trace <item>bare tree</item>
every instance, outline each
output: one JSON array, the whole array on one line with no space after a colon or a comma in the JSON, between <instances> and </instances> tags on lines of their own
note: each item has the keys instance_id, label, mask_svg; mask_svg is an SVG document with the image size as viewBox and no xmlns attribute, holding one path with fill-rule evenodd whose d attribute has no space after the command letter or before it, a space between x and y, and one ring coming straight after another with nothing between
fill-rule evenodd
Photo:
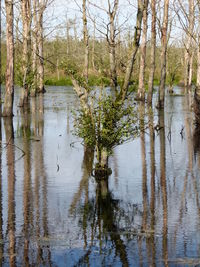
<instances>
[{"instance_id":1,"label":"bare tree","mask_svg":"<svg viewBox=\"0 0 200 267\"><path fill-rule=\"evenodd\" d=\"M93 27L93 33L92 48L92 65L94 71L95 69L95 45L96 31L96 22L94 18Z\"/></svg>"},{"instance_id":2,"label":"bare tree","mask_svg":"<svg viewBox=\"0 0 200 267\"><path fill-rule=\"evenodd\" d=\"M141 51L140 62L139 80L138 89L137 99L140 100L144 101L145 99L145 73L146 55L146 47L147 39L148 21L148 8L149 0L144 0L143 13L143 23L142 40L140 50Z\"/></svg>"},{"instance_id":3,"label":"bare tree","mask_svg":"<svg viewBox=\"0 0 200 267\"><path fill-rule=\"evenodd\" d=\"M195 92L194 99L194 109L196 121L196 124L200 125L200 16L199 14L198 21L198 36L197 45L198 43L197 52L197 79ZM200 2L199 0L197 2L198 6L198 10L200 13Z\"/></svg>"},{"instance_id":4,"label":"bare tree","mask_svg":"<svg viewBox=\"0 0 200 267\"><path fill-rule=\"evenodd\" d=\"M21 0L21 11L23 26L23 67L22 65L23 71L23 90L19 105L21 107L28 103L28 97L30 89L31 84L30 83L31 62L31 13L31 1L29 0Z\"/></svg>"},{"instance_id":5,"label":"bare tree","mask_svg":"<svg viewBox=\"0 0 200 267\"><path fill-rule=\"evenodd\" d=\"M6 117L10 117L13 116L13 110L14 90L14 47L13 26L13 20L14 16L13 9L13 0L5 0L6 18L6 33L7 39L6 37L7 56L6 77L6 89L5 96L3 113L2 115Z\"/></svg>"},{"instance_id":6,"label":"bare tree","mask_svg":"<svg viewBox=\"0 0 200 267\"><path fill-rule=\"evenodd\" d=\"M85 48L84 63L84 75L87 81L88 81L88 77L89 61L89 37L87 25L87 21L86 8L86 0L83 0L82 6L83 16L83 36Z\"/></svg>"},{"instance_id":7,"label":"bare tree","mask_svg":"<svg viewBox=\"0 0 200 267\"><path fill-rule=\"evenodd\" d=\"M148 85L148 104L150 104L152 103L153 89L154 76L155 70L155 61L156 43L156 0L151 0L151 10L152 14L151 27L151 44L150 65L150 69Z\"/></svg>"},{"instance_id":8,"label":"bare tree","mask_svg":"<svg viewBox=\"0 0 200 267\"><path fill-rule=\"evenodd\" d=\"M116 29L115 22L118 6L118 2L120 1L116 0L115 0L112 8L110 1L110 0L108 0L108 6L109 24L109 30L107 34L107 39L109 46L110 65L111 84L111 87L116 89L117 85L117 79L116 62L116 41L115 43L116 35Z\"/></svg>"},{"instance_id":9,"label":"bare tree","mask_svg":"<svg viewBox=\"0 0 200 267\"><path fill-rule=\"evenodd\" d=\"M117 13L119 4L119 0L116 0L112 1L108 0L107 2L108 6L107 7L99 6L95 4L90 1L90 4L99 10L105 12L106 16L107 15L108 19L107 24L103 19L98 28L97 29L99 32L105 36L107 42L109 55L110 75L110 86L116 90L117 86L117 74L116 53L116 37L118 33L116 26ZM97 18L93 19L92 20L94 24L94 33L95 35L96 26L98 25L98 21L96 24L96 19ZM102 29L106 29L104 33Z\"/></svg>"},{"instance_id":10,"label":"bare tree","mask_svg":"<svg viewBox=\"0 0 200 267\"><path fill-rule=\"evenodd\" d=\"M43 18L45 7L46 7L44 2L42 1L38 1L38 7L37 5L38 11L38 17L37 26L38 33L37 31L38 43L38 57L39 55L38 70L39 81L38 88L38 93L43 93L44 91L44 63L43 46Z\"/></svg>"},{"instance_id":11,"label":"bare tree","mask_svg":"<svg viewBox=\"0 0 200 267\"><path fill-rule=\"evenodd\" d=\"M1 114L1 101L2 103L1 98L1 90L2 76L1 78L2 74L2 66L1 62L2 58L1 51L2 48L1 47L2 33L1 17L1 0L0 3L0 116Z\"/></svg>"},{"instance_id":12,"label":"bare tree","mask_svg":"<svg viewBox=\"0 0 200 267\"><path fill-rule=\"evenodd\" d=\"M196 82L197 89L196 91L199 96L199 100L200 98L200 92L199 94L200 86L200 14L197 16L199 16L198 19L198 27L197 42L198 47L197 48L197 84ZM198 10L200 13L200 2L199 0L197 2L198 6Z\"/></svg>"},{"instance_id":13,"label":"bare tree","mask_svg":"<svg viewBox=\"0 0 200 267\"><path fill-rule=\"evenodd\" d=\"M184 31L186 34L186 43L184 43L185 51L185 57L184 55L185 63L184 61L185 69L184 82L187 93L188 90L191 86L192 79L193 59L193 52L192 45L194 37L194 32L195 12L195 4L194 0L188 0L188 6L189 12L187 12L187 8L182 1L178 0L179 4L179 9L177 12L179 20L180 21ZM180 15L180 11L181 9L181 13Z\"/></svg>"},{"instance_id":14,"label":"bare tree","mask_svg":"<svg viewBox=\"0 0 200 267\"><path fill-rule=\"evenodd\" d=\"M186 45L185 58L185 67L186 71L185 82L185 86L186 88L190 88L192 83L192 79L193 61L193 51L192 46L194 26L195 19L195 15L194 13L195 9L194 4L194 0L189 0L189 27L188 40Z\"/></svg>"},{"instance_id":15,"label":"bare tree","mask_svg":"<svg viewBox=\"0 0 200 267\"><path fill-rule=\"evenodd\" d=\"M140 44L141 28L142 21L143 17L143 0L139 0L137 1L138 5L137 14L136 25L135 29L134 38L131 51L129 55L128 62L126 67L126 71L125 76L124 83L120 92L120 96L122 96L122 100L124 100L126 97L129 84L133 70L133 66L135 61L137 52Z\"/></svg>"},{"instance_id":16,"label":"bare tree","mask_svg":"<svg viewBox=\"0 0 200 267\"><path fill-rule=\"evenodd\" d=\"M33 22L32 39L32 58L33 62L32 69L34 77L33 78L33 85L32 85L30 94L32 97L36 96L38 83L38 74L37 69L38 63L37 59L38 51L38 43L37 38L38 30L37 32L38 27L37 22L38 18L37 20L37 0L36 0L34 1L33 2Z\"/></svg>"},{"instance_id":17,"label":"bare tree","mask_svg":"<svg viewBox=\"0 0 200 267\"><path fill-rule=\"evenodd\" d=\"M161 29L161 73L159 89L158 94L158 102L157 107L160 108L164 108L165 91L166 73L166 59L168 36L167 37L168 27L168 20L169 4L169 0L165 0L164 3L164 12L163 21Z\"/></svg>"},{"instance_id":18,"label":"bare tree","mask_svg":"<svg viewBox=\"0 0 200 267\"><path fill-rule=\"evenodd\" d=\"M38 80L39 78L38 85L38 93L43 93L45 92L44 85L44 31L43 22L44 12L47 6L48 2L48 0L37 0L38 19L37 22L37 36L38 54L39 59L38 64Z\"/></svg>"}]
</instances>

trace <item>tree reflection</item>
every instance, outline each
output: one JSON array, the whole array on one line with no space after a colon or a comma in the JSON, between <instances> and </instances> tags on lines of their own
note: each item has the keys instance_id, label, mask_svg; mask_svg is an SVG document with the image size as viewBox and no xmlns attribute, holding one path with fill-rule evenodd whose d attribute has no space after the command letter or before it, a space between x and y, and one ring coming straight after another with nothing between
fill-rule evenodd
<instances>
[{"instance_id":1,"label":"tree reflection","mask_svg":"<svg viewBox=\"0 0 200 267\"><path fill-rule=\"evenodd\" d=\"M43 242L48 239L49 235L48 216L48 200L47 181L47 177L44 164L43 144L44 124L44 96L40 94L36 99L36 104L33 98L32 107L33 112L34 110L34 115L32 118L32 123L34 135L33 157L34 167L33 165L34 171L34 196L35 222L34 227L35 231L35 235L37 243L37 253L36 260L38 265L42 264L46 265L51 266L51 254L50 249L48 243L43 246Z\"/></svg>"},{"instance_id":2,"label":"tree reflection","mask_svg":"<svg viewBox=\"0 0 200 267\"><path fill-rule=\"evenodd\" d=\"M16 247L15 226L15 220L16 216L15 209L15 159L14 142L14 138L13 123L12 118L4 118L4 124L6 139L6 146L7 146L6 150L7 165L8 173L7 178L8 176L8 215L7 226L7 230L9 241L9 265L12 266L16 266Z\"/></svg>"},{"instance_id":3,"label":"tree reflection","mask_svg":"<svg viewBox=\"0 0 200 267\"><path fill-rule=\"evenodd\" d=\"M83 173L82 178L80 182L79 189L75 195L71 203L70 212L77 215L77 209L80 213L84 238L85 249L88 249L83 257L80 258L78 264L83 264L89 262L89 257L92 251L92 249L94 238L98 236L100 243L100 254L102 249L102 238L110 238L114 245L115 245L116 253L119 256L123 266L128 266L128 264L126 248L123 241L120 236L116 214L117 210L119 212L118 202L114 200L108 186L108 179L104 179L96 181L96 194L95 198L89 198L88 192L89 188L89 180L92 169L93 164L94 152L92 151L85 150L82 167L83 169ZM82 194L84 193L84 200L83 204L80 203ZM90 237L85 234L90 232L91 236ZM91 225L91 230L88 229ZM90 243L87 242L90 240Z\"/></svg>"},{"instance_id":4,"label":"tree reflection","mask_svg":"<svg viewBox=\"0 0 200 267\"><path fill-rule=\"evenodd\" d=\"M162 233L163 231L163 257L165 266L168 266L168 211L167 196L167 192L166 173L166 157L165 138L165 121L164 110L160 110L159 113L160 136L160 182L162 194L162 198L163 216L163 228Z\"/></svg>"},{"instance_id":5,"label":"tree reflection","mask_svg":"<svg viewBox=\"0 0 200 267\"><path fill-rule=\"evenodd\" d=\"M1 239L0 246L0 266L4 265L3 264L3 252L4 248L3 244L2 240L3 242L3 211L2 213L3 208L2 197L2 122L0 118L0 241ZM1 83L0 85L1 87Z\"/></svg>"},{"instance_id":6,"label":"tree reflection","mask_svg":"<svg viewBox=\"0 0 200 267\"><path fill-rule=\"evenodd\" d=\"M156 224L155 217L155 196L156 198L155 189L155 138L153 121L154 117L153 111L150 108L148 111L149 126L150 146L150 166L151 172L150 170L151 176L151 180L150 184L151 188L150 209L151 218L150 221L150 228L152 233L150 243L150 247L152 258L152 266L155 266L155 258L156 254L155 243L155 222Z\"/></svg>"},{"instance_id":7,"label":"tree reflection","mask_svg":"<svg viewBox=\"0 0 200 267\"><path fill-rule=\"evenodd\" d=\"M25 155L23 159L24 161L24 177L23 198L23 206L24 222L23 226L24 246L24 265L28 266L30 261L29 256L30 236L31 236L33 220L33 205L32 207L33 199L32 191L31 170L31 150L30 137L31 133L30 114L30 108L27 103L27 105L22 109L21 110L21 117L22 121L21 125L21 129L23 141L23 149L25 153Z\"/></svg>"},{"instance_id":8,"label":"tree reflection","mask_svg":"<svg viewBox=\"0 0 200 267\"><path fill-rule=\"evenodd\" d=\"M49 235L48 224L48 202L47 179L44 166L43 143L43 129L44 125L43 110L43 96L41 96L35 99L34 98L31 106L32 114L30 114L30 107L27 107L21 110L21 122L20 131L23 142L23 149L25 154L23 158L24 165L23 196L23 245L23 265L28 266L32 262L38 265L42 264L50 266L51 264L51 254L48 244L43 244ZM35 231L35 240L37 244L37 255L35 255L34 250L32 236ZM34 178L32 182L32 174Z\"/></svg>"}]
</instances>

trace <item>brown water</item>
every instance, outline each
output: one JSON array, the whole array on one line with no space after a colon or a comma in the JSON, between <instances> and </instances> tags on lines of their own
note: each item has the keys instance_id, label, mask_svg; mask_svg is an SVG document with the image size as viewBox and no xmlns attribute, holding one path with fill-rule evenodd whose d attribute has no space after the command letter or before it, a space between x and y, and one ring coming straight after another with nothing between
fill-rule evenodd
<instances>
[{"instance_id":1,"label":"brown water","mask_svg":"<svg viewBox=\"0 0 200 267\"><path fill-rule=\"evenodd\" d=\"M195 131L189 98L182 96L167 96L165 114L155 112L154 116L146 110L146 119L149 123L150 127L135 140L115 149L109 163L113 171L108 182L97 184L90 174L93 161L93 154L84 150L80 141L72 135L73 125L71 110L78 103L71 87L48 87L45 96L31 101L30 112L23 113L16 107L13 122L2 118L1 154L0 167L0 264L4 266L200 266L200 153L200 135ZM152 126L158 123L160 127L159 131L154 131ZM15 107L18 100L18 90L16 90ZM142 117L144 112L140 106L139 112Z\"/></svg>"}]
</instances>

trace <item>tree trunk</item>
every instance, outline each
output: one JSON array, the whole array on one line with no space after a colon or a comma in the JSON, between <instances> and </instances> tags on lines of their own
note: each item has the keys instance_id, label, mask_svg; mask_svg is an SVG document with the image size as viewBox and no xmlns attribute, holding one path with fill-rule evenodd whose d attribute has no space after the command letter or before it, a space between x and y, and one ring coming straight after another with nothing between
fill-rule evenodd
<instances>
[{"instance_id":1,"label":"tree trunk","mask_svg":"<svg viewBox=\"0 0 200 267\"><path fill-rule=\"evenodd\" d=\"M192 82L193 68L193 61L194 53L192 50L190 60L190 64L189 79L189 85L188 83L189 88L191 88ZM190 92L190 89L189 90Z\"/></svg>"},{"instance_id":2,"label":"tree trunk","mask_svg":"<svg viewBox=\"0 0 200 267\"><path fill-rule=\"evenodd\" d=\"M67 45L67 56L69 56L70 52L70 33L69 35L70 28L70 24L68 20L67 19L66 27L66 31Z\"/></svg>"},{"instance_id":3,"label":"tree trunk","mask_svg":"<svg viewBox=\"0 0 200 267\"><path fill-rule=\"evenodd\" d=\"M133 69L133 67L138 49L139 47L141 32L141 27L143 15L143 2L142 0L138 0L138 4L137 17L135 30L133 44L132 50L130 55L128 61L126 69L125 78L124 83L122 89L120 93L120 97L122 98L122 102L126 97L126 96Z\"/></svg>"},{"instance_id":4,"label":"tree trunk","mask_svg":"<svg viewBox=\"0 0 200 267\"><path fill-rule=\"evenodd\" d=\"M188 18L189 22L189 27L187 35L187 41L185 51L185 82L184 80L185 86L185 90L187 93L189 89L190 91L191 84L192 78L191 80L192 66L192 54L191 50L192 42L194 27L194 0L189 0L189 14Z\"/></svg>"},{"instance_id":5,"label":"tree trunk","mask_svg":"<svg viewBox=\"0 0 200 267\"><path fill-rule=\"evenodd\" d=\"M160 108L164 108L165 91L166 73L166 61L167 45L168 37L167 39L168 23L168 18L169 4L169 0L165 0L164 9L164 14L163 23L161 31L161 46L162 44L161 51L161 73L159 89L158 94L158 102L157 107Z\"/></svg>"},{"instance_id":6,"label":"tree trunk","mask_svg":"<svg viewBox=\"0 0 200 267\"><path fill-rule=\"evenodd\" d=\"M33 85L30 93L31 97L35 97L37 93L38 80L37 77L38 72L37 68L38 64L37 63L38 47L37 34L38 34L37 27L38 29L37 14L37 5L38 7L37 1L33 1L33 21L34 27L32 35L32 54L33 66L32 64L33 72Z\"/></svg>"},{"instance_id":7,"label":"tree trunk","mask_svg":"<svg viewBox=\"0 0 200 267\"><path fill-rule=\"evenodd\" d=\"M40 3L39 6L38 23L38 54L39 58L38 67L38 74L39 78L38 85L38 93L45 93L44 84L44 57L43 44L44 40L43 33L44 29L43 28L43 15L45 8L44 4L42 3Z\"/></svg>"},{"instance_id":8,"label":"tree trunk","mask_svg":"<svg viewBox=\"0 0 200 267\"><path fill-rule=\"evenodd\" d=\"M14 46L13 25L13 16L14 18L13 9L13 0L5 0L6 16L6 34L7 38L6 39L7 55L6 76L6 89L5 96L3 113L2 115L6 117L10 117L13 116L13 110L14 90Z\"/></svg>"},{"instance_id":9,"label":"tree trunk","mask_svg":"<svg viewBox=\"0 0 200 267\"><path fill-rule=\"evenodd\" d=\"M108 40L109 49L110 65L110 71L111 83L111 87L116 90L117 86L117 80L116 61L116 49L115 36L116 38L115 30L116 32L115 26L115 22L116 14L118 7L118 0L115 0L113 10L111 10L110 1L109 4L109 14L110 22L109 20L110 30Z\"/></svg>"},{"instance_id":10,"label":"tree trunk","mask_svg":"<svg viewBox=\"0 0 200 267\"><path fill-rule=\"evenodd\" d=\"M2 33L1 30L2 32L1 17L1 0L0 2L0 115L1 117L2 109L2 101L1 92L2 94L1 90L2 76L2 68L1 59L2 61L1 51L2 47L1 46Z\"/></svg>"},{"instance_id":11,"label":"tree trunk","mask_svg":"<svg viewBox=\"0 0 200 267\"><path fill-rule=\"evenodd\" d=\"M197 89L196 92L199 97L200 97L200 42L197 50L197 80L196 85Z\"/></svg>"},{"instance_id":12,"label":"tree trunk","mask_svg":"<svg viewBox=\"0 0 200 267\"><path fill-rule=\"evenodd\" d=\"M110 168L108 168L108 156L109 158L108 150L105 148L97 148L97 163L95 167L95 177L98 179L107 179L112 172Z\"/></svg>"},{"instance_id":13,"label":"tree trunk","mask_svg":"<svg viewBox=\"0 0 200 267\"><path fill-rule=\"evenodd\" d=\"M197 55L197 81L195 90L193 106L195 115L195 123L200 126L200 43L198 48Z\"/></svg>"},{"instance_id":14,"label":"tree trunk","mask_svg":"<svg viewBox=\"0 0 200 267\"><path fill-rule=\"evenodd\" d=\"M30 63L31 65L31 4L30 0L22 0L21 3L22 14L23 24L23 56L22 54L23 62L23 67L22 65L23 71L23 90L19 105L21 107L28 103L28 99L30 84L30 80L29 82L31 68Z\"/></svg>"},{"instance_id":15,"label":"tree trunk","mask_svg":"<svg viewBox=\"0 0 200 267\"><path fill-rule=\"evenodd\" d=\"M155 69L155 60L156 42L156 0L151 0L151 6L152 16L151 33L151 53L150 58L151 56L150 63L150 70L148 86L148 104L150 105L152 104L153 88L154 77Z\"/></svg>"},{"instance_id":16,"label":"tree trunk","mask_svg":"<svg viewBox=\"0 0 200 267\"><path fill-rule=\"evenodd\" d=\"M194 110L196 122L197 125L200 125L200 16L199 14L198 24L199 22L198 28L199 32L198 33L198 40L197 57L197 79L195 92L194 97L194 101L193 106L194 104ZM200 2L198 2L198 11L200 11Z\"/></svg>"},{"instance_id":17,"label":"tree trunk","mask_svg":"<svg viewBox=\"0 0 200 267\"><path fill-rule=\"evenodd\" d=\"M100 161L101 165L101 168L107 169L108 167L108 152L104 147L101 151L101 163Z\"/></svg>"},{"instance_id":18,"label":"tree trunk","mask_svg":"<svg viewBox=\"0 0 200 267\"><path fill-rule=\"evenodd\" d=\"M87 22L86 7L86 0L83 0L82 9L83 7L83 36L85 48L84 61L84 75L86 79L86 81L88 81L88 77L89 61L89 38L87 26Z\"/></svg>"},{"instance_id":19,"label":"tree trunk","mask_svg":"<svg viewBox=\"0 0 200 267\"><path fill-rule=\"evenodd\" d=\"M141 51L140 62L139 82L138 88L137 99L138 100L144 101L145 99L145 73L146 55L146 48L147 38L147 34L148 24L147 26L148 20L148 8L149 0L145 0L144 2L143 15L143 26L142 39L140 51Z\"/></svg>"},{"instance_id":20,"label":"tree trunk","mask_svg":"<svg viewBox=\"0 0 200 267\"><path fill-rule=\"evenodd\" d=\"M92 64L93 70L94 72L96 68L95 67L95 45L96 31L96 23L94 19L94 26L93 33L93 37L92 52Z\"/></svg>"}]
</instances>

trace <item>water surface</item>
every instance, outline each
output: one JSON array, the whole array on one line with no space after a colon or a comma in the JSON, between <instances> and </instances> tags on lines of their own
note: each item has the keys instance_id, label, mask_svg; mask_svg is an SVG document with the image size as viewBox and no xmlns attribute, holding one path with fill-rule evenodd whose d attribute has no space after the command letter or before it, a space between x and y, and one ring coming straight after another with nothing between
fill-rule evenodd
<instances>
[{"instance_id":1,"label":"water surface","mask_svg":"<svg viewBox=\"0 0 200 267\"><path fill-rule=\"evenodd\" d=\"M195 129L193 115L191 109L191 98L179 95L166 97L166 108L164 113L146 109L145 117L149 127L134 140L115 149L109 163L113 171L108 182L103 181L97 184L91 174L94 157L92 151L85 151L79 139L72 135L73 125L73 118L71 111L78 103L71 87L48 87L46 95L31 100L31 104L28 110L23 111L16 107L19 100L19 90L16 89L14 120L2 119L1 127L0 192L0 265L5 266L187 266L200 266L200 199L199 192L200 144L199 140L200 134ZM139 113L142 119L144 115L143 107L139 107ZM179 87L176 92L181 92Z\"/></svg>"}]
</instances>

